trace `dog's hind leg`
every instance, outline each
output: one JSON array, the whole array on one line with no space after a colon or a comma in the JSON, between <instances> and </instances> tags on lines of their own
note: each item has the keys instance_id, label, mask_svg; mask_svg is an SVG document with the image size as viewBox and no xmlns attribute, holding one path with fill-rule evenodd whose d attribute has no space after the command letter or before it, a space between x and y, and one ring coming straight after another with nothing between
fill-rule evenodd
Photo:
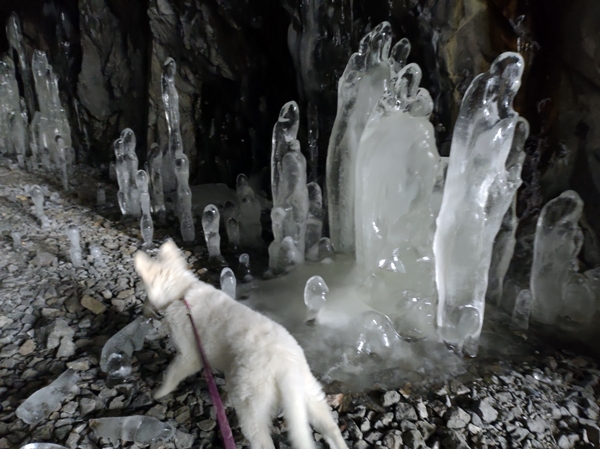
<instances>
[{"instance_id":1,"label":"dog's hind leg","mask_svg":"<svg viewBox=\"0 0 600 449\"><path fill-rule=\"evenodd\" d=\"M266 397L263 395L254 397L239 401L235 397L231 398L234 404L242 432L250 443L252 449L275 449L271 434L273 406L274 397Z\"/></svg>"},{"instance_id":2,"label":"dog's hind leg","mask_svg":"<svg viewBox=\"0 0 600 449\"><path fill-rule=\"evenodd\" d=\"M158 399L168 394L174 390L183 379L199 371L203 367L197 357L190 358L178 353L172 361L167 369L165 377L162 386L155 391L153 395L154 399Z\"/></svg>"},{"instance_id":3,"label":"dog's hind leg","mask_svg":"<svg viewBox=\"0 0 600 449\"><path fill-rule=\"evenodd\" d=\"M335 449L347 449L347 446L336 423L333 418L329 407L325 400L310 395L307 400L308 404L309 421L316 430L323 435L330 448Z\"/></svg>"}]
</instances>

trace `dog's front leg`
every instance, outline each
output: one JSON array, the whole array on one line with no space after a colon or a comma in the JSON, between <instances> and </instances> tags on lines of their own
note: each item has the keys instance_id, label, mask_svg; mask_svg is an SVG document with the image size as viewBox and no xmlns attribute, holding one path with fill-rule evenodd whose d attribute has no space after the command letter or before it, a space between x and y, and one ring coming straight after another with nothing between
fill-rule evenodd
<instances>
[{"instance_id":1,"label":"dog's front leg","mask_svg":"<svg viewBox=\"0 0 600 449\"><path fill-rule=\"evenodd\" d=\"M178 353L172 361L167 369L164 381L161 387L156 390L153 395L154 399L158 399L172 392L183 379L199 371L202 367L200 360L196 357L184 357L182 354Z\"/></svg>"}]
</instances>

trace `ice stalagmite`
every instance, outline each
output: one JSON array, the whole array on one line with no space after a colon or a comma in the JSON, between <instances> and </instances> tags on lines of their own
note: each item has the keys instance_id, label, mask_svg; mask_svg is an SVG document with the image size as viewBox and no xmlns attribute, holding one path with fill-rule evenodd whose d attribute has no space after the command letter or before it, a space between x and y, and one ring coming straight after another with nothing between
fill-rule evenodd
<instances>
[{"instance_id":1,"label":"ice stalagmite","mask_svg":"<svg viewBox=\"0 0 600 449\"><path fill-rule=\"evenodd\" d=\"M163 168L163 153L158 144L154 143L151 146L149 157L149 171L151 187L152 211L156 215L159 222L164 222L166 215L164 200L164 193L162 173Z\"/></svg>"},{"instance_id":2,"label":"ice stalagmite","mask_svg":"<svg viewBox=\"0 0 600 449\"><path fill-rule=\"evenodd\" d=\"M226 229L230 245L235 249L240 245L240 228L239 223L237 219L233 217L228 217L226 224Z\"/></svg>"},{"instance_id":3,"label":"ice stalagmite","mask_svg":"<svg viewBox=\"0 0 600 449\"><path fill-rule=\"evenodd\" d=\"M516 240L515 236L518 223L516 212L516 194L511 204L504 216L498 233L495 239L490 266L488 287L486 296L500 306L501 301L503 294L503 289L504 279L509 267L514 251Z\"/></svg>"},{"instance_id":4,"label":"ice stalagmite","mask_svg":"<svg viewBox=\"0 0 600 449\"><path fill-rule=\"evenodd\" d=\"M408 40L402 39L393 47L390 58L390 47L392 35L391 25L387 22L382 22L361 40L359 50L351 56L344 72L338 83L338 110L329 142L326 169L326 182L329 211L329 220L331 239L336 251L353 255L355 249L354 212L356 155L363 131L374 108L384 92L384 83L391 78L391 68L396 74L405 63L410 47Z\"/></svg>"},{"instance_id":5,"label":"ice stalagmite","mask_svg":"<svg viewBox=\"0 0 600 449\"><path fill-rule=\"evenodd\" d=\"M205 207L202 217L202 225L211 263L220 264L226 264L220 252L220 239L219 230L220 214L215 205L210 204Z\"/></svg>"},{"instance_id":6,"label":"ice stalagmite","mask_svg":"<svg viewBox=\"0 0 600 449\"><path fill-rule=\"evenodd\" d=\"M57 158L62 181L64 190L67 191L69 190L69 176L68 171L67 150L65 147L64 139L60 136L56 136Z\"/></svg>"},{"instance_id":7,"label":"ice stalagmite","mask_svg":"<svg viewBox=\"0 0 600 449\"><path fill-rule=\"evenodd\" d=\"M170 439L175 435L175 429L170 424L162 422L152 416L134 415L132 416L99 418L90 420L90 426L97 437L108 439L114 445L119 444L119 440L126 442L135 442L139 444L149 444Z\"/></svg>"},{"instance_id":8,"label":"ice stalagmite","mask_svg":"<svg viewBox=\"0 0 600 449\"><path fill-rule=\"evenodd\" d=\"M178 94L175 85L175 77L177 69L176 62L171 58L167 58L163 65L162 84L162 98L165 110L168 132L168 148L163 163L163 184L166 192L174 191L177 187L176 172L175 164L177 159L181 158L184 154L183 143L180 128L179 101Z\"/></svg>"},{"instance_id":9,"label":"ice stalagmite","mask_svg":"<svg viewBox=\"0 0 600 449\"><path fill-rule=\"evenodd\" d=\"M282 239L274 241L275 246L283 244L283 238L292 237L286 244L288 248L291 242L296 248L289 248L295 255L301 254L301 264L304 259L306 228L309 204L308 191L306 184L306 160L300 151L300 144L296 138L298 128L299 116L298 107L295 102L288 102L283 107L273 130L271 165L273 202L273 210L280 209ZM282 266L277 267L271 266L272 269L281 270ZM273 223L274 228L280 224ZM279 259L280 265L283 259Z\"/></svg>"},{"instance_id":10,"label":"ice stalagmite","mask_svg":"<svg viewBox=\"0 0 600 449\"><path fill-rule=\"evenodd\" d=\"M145 337L151 327L149 319L138 317L111 337L105 344L101 353L100 366L103 372L107 372L111 381L122 381L127 379L132 371L132 357L134 352L142 349Z\"/></svg>"},{"instance_id":11,"label":"ice stalagmite","mask_svg":"<svg viewBox=\"0 0 600 449\"><path fill-rule=\"evenodd\" d=\"M322 235L323 222L324 212L322 208L323 203L322 196L322 192L320 187L316 182L312 182L307 185L309 204L309 209L306 225L305 248L307 256L313 246L317 245Z\"/></svg>"},{"instance_id":12,"label":"ice stalagmite","mask_svg":"<svg viewBox=\"0 0 600 449\"><path fill-rule=\"evenodd\" d=\"M129 187L130 182L128 169L124 149L123 139L120 138L114 141L114 150L116 159L115 166L116 174L119 187L117 195L119 205L122 215L128 215L130 210Z\"/></svg>"},{"instance_id":13,"label":"ice stalagmite","mask_svg":"<svg viewBox=\"0 0 600 449\"><path fill-rule=\"evenodd\" d=\"M433 333L435 291L431 228L434 221L435 198L433 194L439 175L440 158L436 147L433 127L428 119L433 103L427 90L420 88L421 72L417 64L396 64L391 67L400 67L391 79L369 118L355 155L355 167L354 238L358 281L367 283L374 309L392 307L403 320L399 325L408 336L416 338Z\"/></svg>"},{"instance_id":14,"label":"ice stalagmite","mask_svg":"<svg viewBox=\"0 0 600 449\"><path fill-rule=\"evenodd\" d=\"M72 263L74 267L82 267L83 263L82 251L80 241L80 233L77 225L73 224L69 224L67 227L66 234L70 242L70 247L69 252Z\"/></svg>"},{"instance_id":15,"label":"ice stalagmite","mask_svg":"<svg viewBox=\"0 0 600 449\"><path fill-rule=\"evenodd\" d=\"M439 294L437 320L438 330L443 340L471 356L476 355L484 316L485 300L493 243L505 214L521 181L520 176L524 154L522 148L529 131L528 123L513 110L512 103L519 87L524 65L522 57L515 53L503 53L493 62L489 71L476 77L465 93L454 130L449 162L441 209L437 219L437 228L434 239L436 282Z\"/></svg>"},{"instance_id":16,"label":"ice stalagmite","mask_svg":"<svg viewBox=\"0 0 600 449\"><path fill-rule=\"evenodd\" d=\"M20 166L24 168L25 147L27 124L24 120L19 93L14 64L10 57L5 56L0 62L0 96L2 100L0 104L0 153L4 153L16 156Z\"/></svg>"},{"instance_id":17,"label":"ice stalagmite","mask_svg":"<svg viewBox=\"0 0 600 449\"><path fill-rule=\"evenodd\" d=\"M59 407L60 403L70 394L79 394L79 389L76 384L79 380L78 372L68 369L49 385L35 392L20 405L16 411L16 415L26 423L31 425L39 423L43 420Z\"/></svg>"},{"instance_id":18,"label":"ice stalagmite","mask_svg":"<svg viewBox=\"0 0 600 449\"><path fill-rule=\"evenodd\" d=\"M520 291L516 298L511 320L510 327L511 331L521 336L526 337L532 308L533 298L530 290L525 289Z\"/></svg>"},{"instance_id":19,"label":"ice stalagmite","mask_svg":"<svg viewBox=\"0 0 600 449\"><path fill-rule=\"evenodd\" d=\"M179 158L175 160L175 169L177 184L177 213L180 225L180 230L183 241L188 242L194 241L195 237L195 229L192 212L192 194L189 185L189 163L186 155L182 154Z\"/></svg>"},{"instance_id":20,"label":"ice stalagmite","mask_svg":"<svg viewBox=\"0 0 600 449\"><path fill-rule=\"evenodd\" d=\"M143 170L138 170L136 177L136 182L139 193L141 210L140 229L143 240L145 245L151 245L153 238L153 233L154 229L151 214L150 196L148 188L148 174Z\"/></svg>"},{"instance_id":21,"label":"ice stalagmite","mask_svg":"<svg viewBox=\"0 0 600 449\"><path fill-rule=\"evenodd\" d=\"M8 21L6 27L6 34L11 48L16 52L18 59L19 71L23 84L26 106L29 114L33 114L35 111L35 100L33 90L32 76L25 50L20 20L17 14L13 12Z\"/></svg>"},{"instance_id":22,"label":"ice stalagmite","mask_svg":"<svg viewBox=\"0 0 600 449\"><path fill-rule=\"evenodd\" d=\"M126 171L126 176L128 180L128 189L126 193L129 210L128 213L135 217L139 217L141 213L140 204L140 192L137 185L136 178L138 170L138 160L136 152L136 137L132 129L125 128L122 132L120 137L123 143L123 148Z\"/></svg>"},{"instance_id":23,"label":"ice stalagmite","mask_svg":"<svg viewBox=\"0 0 600 449\"><path fill-rule=\"evenodd\" d=\"M31 188L30 196L34 204L34 208L36 216L40 222L42 229L48 229L50 226L50 222L44 211L44 194L42 190L39 186L35 185Z\"/></svg>"},{"instance_id":24,"label":"ice stalagmite","mask_svg":"<svg viewBox=\"0 0 600 449\"><path fill-rule=\"evenodd\" d=\"M239 263L237 273L237 277L244 282L250 282L253 278L251 271L249 255L246 253L240 255L239 259Z\"/></svg>"},{"instance_id":25,"label":"ice stalagmite","mask_svg":"<svg viewBox=\"0 0 600 449\"><path fill-rule=\"evenodd\" d=\"M220 278L221 290L229 296L234 299L236 299L236 280L235 276L233 272L230 267L226 267L221 271Z\"/></svg>"},{"instance_id":26,"label":"ice stalagmite","mask_svg":"<svg viewBox=\"0 0 600 449\"><path fill-rule=\"evenodd\" d=\"M538 219L534 243L534 253L531 274L530 286L533 297L533 311L532 315L535 320L545 324L554 324L564 304L564 289L573 271L572 265L580 250L583 243L583 234L578 225L583 209L583 202L576 192L570 190L564 192L556 198L546 203Z\"/></svg>"},{"instance_id":27,"label":"ice stalagmite","mask_svg":"<svg viewBox=\"0 0 600 449\"><path fill-rule=\"evenodd\" d=\"M317 275L309 278L305 286L304 295L304 301L307 307L307 321L314 320L325 303L329 292L329 289L322 277Z\"/></svg>"},{"instance_id":28,"label":"ice stalagmite","mask_svg":"<svg viewBox=\"0 0 600 449\"><path fill-rule=\"evenodd\" d=\"M233 218L238 222L239 234L239 244L244 247L259 247L263 242L261 236L262 232L262 228L260 220L261 214L261 208L260 203L253 190L248 183L247 177L243 174L239 174L236 180L236 193L239 203L239 210L234 217L228 217L226 224L228 233L230 229L235 233L235 223L228 221ZM235 235L233 235L235 245Z\"/></svg>"}]
</instances>

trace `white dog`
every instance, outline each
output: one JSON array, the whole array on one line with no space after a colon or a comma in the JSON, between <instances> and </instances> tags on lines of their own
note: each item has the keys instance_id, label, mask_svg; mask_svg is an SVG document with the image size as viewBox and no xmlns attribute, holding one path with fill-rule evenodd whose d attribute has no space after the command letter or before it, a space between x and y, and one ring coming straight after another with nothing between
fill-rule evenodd
<instances>
[{"instance_id":1,"label":"white dog","mask_svg":"<svg viewBox=\"0 0 600 449\"><path fill-rule=\"evenodd\" d=\"M273 419L281 407L287 420L292 446L298 449L311 449L315 447L309 423L324 436L330 447L336 449L348 449L333 418L320 385L312 374L301 348L294 338L281 325L237 302L221 291L199 280L187 268L186 262L174 242L168 241L161 246L157 260L150 259L146 253L138 252L135 256L135 267L145 284L149 303L157 310L165 314L177 353L167 370L163 385L155 391L154 398L160 398L172 392L183 379L199 371L202 365L192 328L182 298L188 302L205 351L209 361L214 368L223 372L228 386L228 397L236 410L242 430L254 449L273 449L274 445L270 434Z\"/></svg>"}]
</instances>

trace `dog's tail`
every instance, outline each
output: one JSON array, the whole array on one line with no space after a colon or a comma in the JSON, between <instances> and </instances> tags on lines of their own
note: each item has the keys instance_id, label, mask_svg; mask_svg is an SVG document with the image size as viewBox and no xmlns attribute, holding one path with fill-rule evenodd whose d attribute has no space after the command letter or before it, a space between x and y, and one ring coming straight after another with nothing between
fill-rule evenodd
<instances>
[{"instance_id":1,"label":"dog's tail","mask_svg":"<svg viewBox=\"0 0 600 449\"><path fill-rule=\"evenodd\" d=\"M309 423L306 386L302 374L295 369L285 369L278 378L278 386L280 393L283 411L287 422L292 447L299 449L314 449L315 445L311 429Z\"/></svg>"}]
</instances>

